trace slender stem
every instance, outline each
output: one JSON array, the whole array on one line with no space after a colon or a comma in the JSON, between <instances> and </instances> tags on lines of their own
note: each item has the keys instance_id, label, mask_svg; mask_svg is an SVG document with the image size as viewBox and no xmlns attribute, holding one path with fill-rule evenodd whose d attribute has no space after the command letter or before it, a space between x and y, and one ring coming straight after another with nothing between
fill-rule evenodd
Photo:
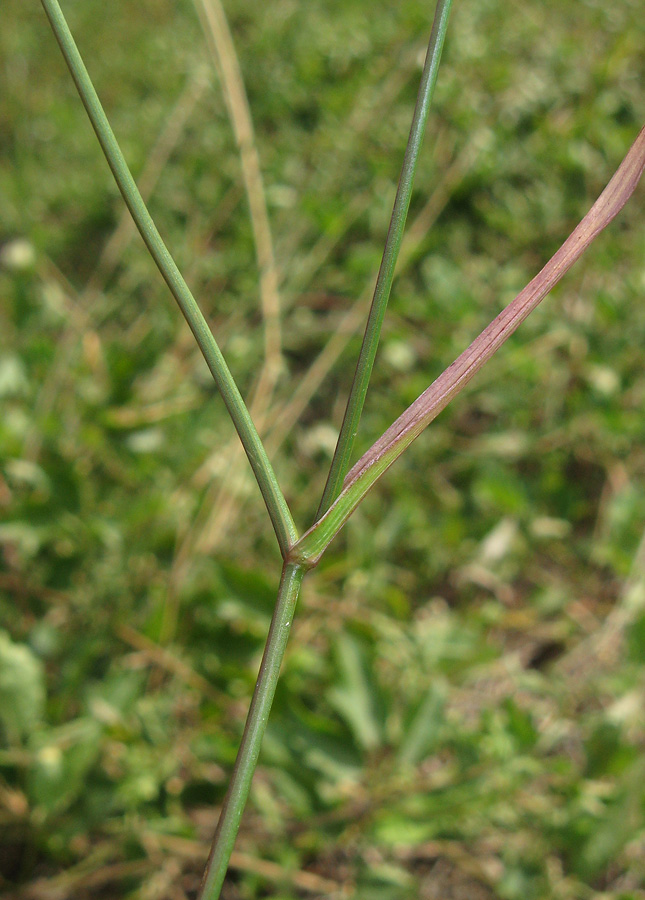
<instances>
[{"instance_id":1,"label":"slender stem","mask_svg":"<svg viewBox=\"0 0 645 900\"><path fill-rule=\"evenodd\" d=\"M233 774L220 816L198 900L217 900L225 877L228 864L248 796L262 741L278 681L279 674L302 581L306 569L303 565L285 563L268 637Z\"/></svg>"},{"instance_id":2,"label":"slender stem","mask_svg":"<svg viewBox=\"0 0 645 900\"><path fill-rule=\"evenodd\" d=\"M645 169L645 125L610 181L586 215L543 268L501 313L491 322L462 354L421 394L354 466L345 479L342 491L330 508L302 537L291 550L290 560L310 566L315 565L326 548L370 489L412 442L464 387L538 305L594 240L622 209L632 195Z\"/></svg>"},{"instance_id":3,"label":"slender stem","mask_svg":"<svg viewBox=\"0 0 645 900\"><path fill-rule=\"evenodd\" d=\"M112 130L57 0L41 0L43 6L119 189L149 251L179 306L197 342L215 381L243 445L268 510L283 557L297 538L297 530L263 445L231 373L216 341L192 294L163 241L138 190Z\"/></svg>"},{"instance_id":4,"label":"slender stem","mask_svg":"<svg viewBox=\"0 0 645 900\"><path fill-rule=\"evenodd\" d=\"M360 353L340 433L322 499L316 517L316 521L326 512L341 491L343 480L349 468L350 460L375 359L382 325L389 297L410 203L413 181L438 72L452 0L438 0L420 85L380 268Z\"/></svg>"}]
</instances>

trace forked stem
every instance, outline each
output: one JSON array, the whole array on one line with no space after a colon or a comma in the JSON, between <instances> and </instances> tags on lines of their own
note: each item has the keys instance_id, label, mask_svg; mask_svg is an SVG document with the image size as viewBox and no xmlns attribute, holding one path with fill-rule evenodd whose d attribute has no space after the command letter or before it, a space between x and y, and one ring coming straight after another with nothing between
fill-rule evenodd
<instances>
[{"instance_id":1,"label":"forked stem","mask_svg":"<svg viewBox=\"0 0 645 900\"><path fill-rule=\"evenodd\" d=\"M261 441L242 398L209 327L151 219L111 129L73 39L57 0L41 0L117 183L150 252L179 305L210 368L245 449L266 504L285 560L274 612L235 767L221 813L198 900L218 900L253 778L274 696L304 574L318 559L374 483L483 365L535 307L629 199L645 167L645 127L597 202L545 267L452 365L431 385L383 435L345 477L374 359L407 213L416 162L436 76L452 0L438 0L431 39L381 269L344 422L316 524L298 541L293 520Z\"/></svg>"},{"instance_id":2,"label":"forked stem","mask_svg":"<svg viewBox=\"0 0 645 900\"><path fill-rule=\"evenodd\" d=\"M305 569L302 565L285 563L272 620L253 696L231 780L220 816L198 900L218 900L250 788L275 692Z\"/></svg>"},{"instance_id":3,"label":"forked stem","mask_svg":"<svg viewBox=\"0 0 645 900\"><path fill-rule=\"evenodd\" d=\"M416 103L383 254L357 365L344 417L325 488L316 517L316 521L327 511L342 489L342 484L348 470L378 346L382 325L390 294L410 203L414 177L435 86L448 23L452 0L438 0Z\"/></svg>"},{"instance_id":4,"label":"forked stem","mask_svg":"<svg viewBox=\"0 0 645 900\"><path fill-rule=\"evenodd\" d=\"M251 417L218 345L200 309L156 227L131 174L57 0L41 0L43 6L116 182L149 251L179 306L197 342L215 381L243 445L263 497L284 558L298 536L296 527L265 450Z\"/></svg>"}]
</instances>

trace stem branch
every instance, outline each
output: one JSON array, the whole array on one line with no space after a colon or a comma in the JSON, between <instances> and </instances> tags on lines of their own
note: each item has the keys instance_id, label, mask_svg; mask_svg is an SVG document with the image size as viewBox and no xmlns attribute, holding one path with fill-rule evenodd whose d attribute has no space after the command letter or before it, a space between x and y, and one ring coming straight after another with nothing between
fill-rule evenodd
<instances>
[{"instance_id":1,"label":"stem branch","mask_svg":"<svg viewBox=\"0 0 645 900\"><path fill-rule=\"evenodd\" d=\"M632 195L645 168L645 125L608 184L587 214L542 269L516 297L471 344L407 409L372 446L347 474L340 494L332 505L292 548L290 560L310 566L315 565L324 551L371 488L412 442L461 390L529 315L583 253L595 238L617 215Z\"/></svg>"},{"instance_id":2,"label":"stem branch","mask_svg":"<svg viewBox=\"0 0 645 900\"><path fill-rule=\"evenodd\" d=\"M197 303L159 233L142 198L115 137L57 0L41 0L50 23L121 194L151 255L179 306L197 342L215 381L243 445L263 497L284 558L297 538L297 530L289 509L263 445L251 417L218 345Z\"/></svg>"},{"instance_id":3,"label":"stem branch","mask_svg":"<svg viewBox=\"0 0 645 900\"><path fill-rule=\"evenodd\" d=\"M452 0L438 0L420 85L380 268L357 365L342 425L327 481L316 517L316 521L327 511L340 492L344 478L347 473L375 359L382 325L390 294L410 203L414 177L438 72Z\"/></svg>"}]
</instances>

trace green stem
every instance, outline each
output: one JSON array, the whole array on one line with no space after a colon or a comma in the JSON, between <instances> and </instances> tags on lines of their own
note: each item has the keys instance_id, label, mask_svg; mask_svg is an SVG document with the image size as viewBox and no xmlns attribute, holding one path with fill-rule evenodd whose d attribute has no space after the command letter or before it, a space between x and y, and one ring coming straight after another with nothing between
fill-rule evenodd
<instances>
[{"instance_id":1,"label":"green stem","mask_svg":"<svg viewBox=\"0 0 645 900\"><path fill-rule=\"evenodd\" d=\"M236 384L217 343L199 307L160 235L140 194L115 137L57 0L41 0L46 13L121 194L149 251L179 306L197 342L215 381L243 445L268 510L283 557L298 537L294 522L263 445Z\"/></svg>"},{"instance_id":2,"label":"green stem","mask_svg":"<svg viewBox=\"0 0 645 900\"><path fill-rule=\"evenodd\" d=\"M246 803L277 684L280 670L303 577L306 570L302 565L285 563L283 570L276 603L260 669L232 777L220 816L198 900L218 900L244 809Z\"/></svg>"},{"instance_id":3,"label":"green stem","mask_svg":"<svg viewBox=\"0 0 645 900\"><path fill-rule=\"evenodd\" d=\"M378 346L381 329L389 297L410 203L413 182L430 106L436 82L452 0L438 0L416 104L380 268L359 357L340 433L325 488L316 517L316 521L327 511L340 492L343 480L348 470Z\"/></svg>"}]
</instances>

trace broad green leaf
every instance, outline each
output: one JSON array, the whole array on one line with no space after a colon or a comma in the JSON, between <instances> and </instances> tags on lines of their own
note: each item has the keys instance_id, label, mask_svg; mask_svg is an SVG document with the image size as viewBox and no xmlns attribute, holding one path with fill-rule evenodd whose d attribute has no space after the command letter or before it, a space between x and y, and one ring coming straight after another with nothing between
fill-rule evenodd
<instances>
[{"instance_id":1,"label":"broad green leaf","mask_svg":"<svg viewBox=\"0 0 645 900\"><path fill-rule=\"evenodd\" d=\"M42 718L45 701L45 685L44 670L41 662L27 646L13 642L6 632L0 630L0 722L7 740L11 744L17 743L39 725Z\"/></svg>"},{"instance_id":2,"label":"broad green leaf","mask_svg":"<svg viewBox=\"0 0 645 900\"><path fill-rule=\"evenodd\" d=\"M102 727L95 719L87 717L74 720L60 727L38 735L32 743L35 758L28 774L27 791L30 801L47 815L60 812L69 807L84 789L87 773L98 757Z\"/></svg>"},{"instance_id":3,"label":"broad green leaf","mask_svg":"<svg viewBox=\"0 0 645 900\"><path fill-rule=\"evenodd\" d=\"M382 719L379 708L380 704L374 673L370 668L365 652L356 639L347 634L339 638L336 649L342 676L341 684L329 691L328 699L350 727L359 745L365 750L373 750L382 743Z\"/></svg>"},{"instance_id":4,"label":"broad green leaf","mask_svg":"<svg viewBox=\"0 0 645 900\"><path fill-rule=\"evenodd\" d=\"M444 685L433 685L429 690L417 710L408 727L399 749L399 758L403 763L416 764L431 752L438 742L444 720L445 690Z\"/></svg>"}]
</instances>

